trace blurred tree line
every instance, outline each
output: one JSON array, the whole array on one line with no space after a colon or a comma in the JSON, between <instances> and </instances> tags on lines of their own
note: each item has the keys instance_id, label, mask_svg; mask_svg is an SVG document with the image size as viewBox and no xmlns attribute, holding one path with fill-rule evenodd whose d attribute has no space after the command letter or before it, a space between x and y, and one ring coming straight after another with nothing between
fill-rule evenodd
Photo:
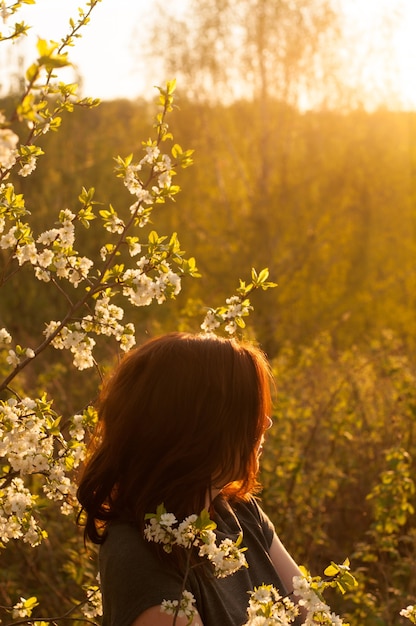
<instances>
[{"instance_id":1,"label":"blurred tree line","mask_svg":"<svg viewBox=\"0 0 416 626\"><path fill-rule=\"evenodd\" d=\"M413 351L415 332L415 259L416 113L352 111L348 114L325 111L302 113L276 100L270 108L267 146L262 142L262 130L255 103L244 101L226 105L189 102L183 96L172 122L172 129L180 144L195 149L195 164L190 175L180 175L181 196L177 205L161 205L157 219L159 232L178 231L183 249L195 255L204 278L186 286L186 297L192 310L201 316L203 305L220 301L235 288L236 276L244 278L250 268L268 266L279 287L259 297L255 303L256 336L272 358L287 340L299 345L308 344L322 331L329 331L336 346L365 345L387 327L395 331ZM75 205L82 186L98 188L97 199L121 204L127 201L127 194L113 174L113 155L139 151L134 139L142 136L151 119L147 102L107 101L94 111L75 111L57 134L46 135L42 143L46 153L32 177L18 182L41 229L59 207ZM173 320L168 306L159 311L150 310L143 323L151 333L158 318L164 328L179 324L197 329L198 321L176 313ZM9 293L9 313L3 311L6 323L26 325L23 312L17 319L12 312L31 296L29 286L22 283L22 293ZM37 305L31 313L32 325L41 322L51 302L42 302L36 292ZM90 241L91 255L97 241Z\"/></svg>"}]
</instances>

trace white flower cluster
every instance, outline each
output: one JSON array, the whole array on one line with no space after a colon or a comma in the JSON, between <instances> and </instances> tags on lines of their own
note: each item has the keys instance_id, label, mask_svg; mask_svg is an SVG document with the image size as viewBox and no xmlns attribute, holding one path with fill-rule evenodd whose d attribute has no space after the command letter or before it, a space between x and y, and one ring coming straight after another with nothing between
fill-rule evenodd
<instances>
[{"instance_id":1,"label":"white flower cluster","mask_svg":"<svg viewBox=\"0 0 416 626\"><path fill-rule=\"evenodd\" d=\"M246 559L242 549L239 548L237 544L228 538L222 540L218 547L215 543L216 537L213 531L209 530L204 533L202 538L203 542L199 550L199 556L207 556L208 560L213 564L215 577L222 578L233 574L242 567L248 567Z\"/></svg>"},{"instance_id":2,"label":"white flower cluster","mask_svg":"<svg viewBox=\"0 0 416 626\"><path fill-rule=\"evenodd\" d=\"M244 549L239 548L242 537L240 537L236 543L227 538L223 540L217 546L215 532L206 526L199 524L199 518L195 515L189 516L179 524L175 516L170 513L163 512L151 518L144 531L145 538L149 541L163 544L163 549L167 552L171 552L173 546L177 545L187 549L194 547L199 548L198 554L202 557L207 557L214 567L214 575L219 578L225 577L234 573L242 567L247 567L247 562L244 553Z\"/></svg>"},{"instance_id":3,"label":"white flower cluster","mask_svg":"<svg viewBox=\"0 0 416 626\"><path fill-rule=\"evenodd\" d=\"M43 487L43 491L50 500L58 501L63 501L61 507L61 512L65 515L69 515L73 512L76 505L76 486L70 479L67 472L78 466L85 456L85 451L84 446L80 445L75 447L73 450L61 451L61 455L59 459L55 461L51 460L46 477L48 478Z\"/></svg>"},{"instance_id":4,"label":"white flower cluster","mask_svg":"<svg viewBox=\"0 0 416 626\"><path fill-rule=\"evenodd\" d=\"M102 295L96 300L95 307L94 316L89 315L84 318L82 324L84 329L90 331L100 332L105 335L110 336L116 333L118 334L123 328L118 322L124 315L123 309L115 305L110 303L110 299L107 295Z\"/></svg>"},{"instance_id":5,"label":"white flower cluster","mask_svg":"<svg viewBox=\"0 0 416 626\"><path fill-rule=\"evenodd\" d=\"M61 511L67 514L73 511L73 506L76 502L75 493L75 486L68 476L68 472L77 467L85 456L84 431L84 416L74 415L70 428L70 440L66 442L58 430L59 418L51 411L51 405L44 399L33 400L29 398L18 400L12 398L7 401L0 401L0 455L4 474L0 478L0 540L5 543L11 539L21 538L32 546L37 545L45 535L36 521L35 515L38 496L34 495L24 486L23 478L35 474L44 476L43 492L50 499L62 502Z\"/></svg>"},{"instance_id":6,"label":"white flower cluster","mask_svg":"<svg viewBox=\"0 0 416 626\"><path fill-rule=\"evenodd\" d=\"M271 585L262 585L254 589L250 596L249 605L247 611L248 619L244 626L274 626L272 625L288 626L293 623L299 613L298 607L287 597L282 597L278 591Z\"/></svg>"},{"instance_id":7,"label":"white flower cluster","mask_svg":"<svg viewBox=\"0 0 416 626\"><path fill-rule=\"evenodd\" d=\"M75 232L74 221L76 216L67 208L59 213L60 226L43 232L35 242L29 227L16 222L5 232L5 219L0 220L0 249L13 249L13 255L21 266L27 262L33 265L36 277L40 280L48 282L54 274L58 279L66 279L75 287L88 278L93 263L90 259L78 255L73 249L75 241ZM60 328L61 322L52 320L47 326L44 333L47 338L59 331L51 343L57 349L68 349L73 355L73 364L80 370L92 367L94 363L93 350L97 342L89 334L112 336L118 341L122 350L127 351L135 344L135 330L133 324L122 325L120 321L124 314L123 309L110 303L110 296L104 295L96 300L93 316L89 314L81 320L66 325ZM163 246L154 249L151 259L143 255L137 262L135 267L124 270L114 280L124 296L135 306L148 306L154 301L161 305L168 297L176 297L181 292L181 276L175 273L166 259L168 253ZM35 354L30 348L26 353L9 350L6 360L13 367L18 367L22 358L33 358ZM125 237L131 257L135 256L141 252L141 246L136 237ZM159 154L149 149L144 161L159 158ZM170 167L170 161L161 157L157 167ZM104 246L104 260L108 251ZM22 205L22 212L26 211Z\"/></svg>"},{"instance_id":8,"label":"white flower cluster","mask_svg":"<svg viewBox=\"0 0 416 626\"><path fill-rule=\"evenodd\" d=\"M19 141L18 135L5 125L6 121L4 114L0 111L0 170L10 170L15 164L19 155L17 148ZM28 176L35 170L37 163L36 157L33 155L25 158L24 163L18 172L18 174L24 177Z\"/></svg>"},{"instance_id":9,"label":"white flower cluster","mask_svg":"<svg viewBox=\"0 0 416 626\"><path fill-rule=\"evenodd\" d=\"M58 453L53 459L50 459L48 471L46 474L46 481L43 487L44 492L49 499L62 503L61 508L61 513L69 515L79 506L76 497L76 484L70 479L70 474L73 470L78 468L80 464L85 458L86 453L85 434L87 426L91 426L96 416L95 412L90 412L88 408L83 414L77 414L72 417L69 427L69 438L66 442L61 435L54 434L59 440L61 448Z\"/></svg>"},{"instance_id":10,"label":"white flower cluster","mask_svg":"<svg viewBox=\"0 0 416 626\"><path fill-rule=\"evenodd\" d=\"M8 331L4 328L1 328L0 331L0 347L2 347L6 345L11 343L12 338Z\"/></svg>"},{"instance_id":11,"label":"white flower cluster","mask_svg":"<svg viewBox=\"0 0 416 626\"><path fill-rule=\"evenodd\" d=\"M157 270L156 276L152 277L146 274L142 269L147 265L148 261L147 257L143 256L137 263L138 269L129 269L125 271L122 277L123 287L123 295L127 297L129 302L135 306L149 306L154 299L160 305L166 300L168 295L176 296L181 292L181 277L173 271L168 263L164 262L162 266Z\"/></svg>"},{"instance_id":12,"label":"white flower cluster","mask_svg":"<svg viewBox=\"0 0 416 626\"><path fill-rule=\"evenodd\" d=\"M29 398L25 398L19 401L12 398L5 402L0 402L0 457L6 459L13 472L25 475L46 471L48 467L48 461L54 449L53 436L48 434L45 430L45 424L40 415L36 401Z\"/></svg>"},{"instance_id":13,"label":"white flower cluster","mask_svg":"<svg viewBox=\"0 0 416 626\"><path fill-rule=\"evenodd\" d=\"M94 315L86 315L81 321L63 326L52 340L51 345L57 349L68 349L73 355L73 364L77 369L81 370L94 366L93 349L97 342L87 333L93 333L97 335L114 336L119 343L122 350L127 351L135 344L135 329L133 324L129 323L124 326L118 322L125 316L122 308L110 303L110 297L103 295L95 302ZM61 326L60 322L53 320L48 323L44 331L45 337L50 337Z\"/></svg>"},{"instance_id":14,"label":"white flower cluster","mask_svg":"<svg viewBox=\"0 0 416 626\"><path fill-rule=\"evenodd\" d=\"M159 147L153 143L145 146L145 156L136 164L130 164L126 166L124 177L124 183L130 193L137 197L138 204L152 205L160 195L162 191L169 192L172 184L172 176L173 174L171 158L165 154L161 154ZM151 166L151 174L157 176L157 185L152 186L151 190L146 189L140 177L140 174L144 166Z\"/></svg>"},{"instance_id":15,"label":"white flower cluster","mask_svg":"<svg viewBox=\"0 0 416 626\"><path fill-rule=\"evenodd\" d=\"M36 168L37 164L37 160L35 156L30 156L27 160L25 164L23 165L22 166L18 172L19 176L25 177L29 176Z\"/></svg>"},{"instance_id":16,"label":"white flower cluster","mask_svg":"<svg viewBox=\"0 0 416 626\"><path fill-rule=\"evenodd\" d=\"M87 278L93 265L92 261L86 257L80 257L73 250L73 246L75 242L75 230L74 221L76 216L68 209L60 212L60 219L61 227L48 230L42 233L37 239L37 243L44 247L39 253L32 258L24 259L29 261L36 266L35 274L38 279L46 282L50 281L51 273L55 273L58 278L67 280L76 287Z\"/></svg>"},{"instance_id":17,"label":"white flower cluster","mask_svg":"<svg viewBox=\"0 0 416 626\"><path fill-rule=\"evenodd\" d=\"M32 348L23 349L19 347L19 353L12 349L9 350L6 358L6 362L14 368L18 366L21 362L21 358L26 358L30 359L35 357L35 353Z\"/></svg>"},{"instance_id":18,"label":"white flower cluster","mask_svg":"<svg viewBox=\"0 0 416 626\"><path fill-rule=\"evenodd\" d=\"M226 306L215 309L209 309L200 328L207 333L214 332L222 323L226 323L225 327L225 331L232 335L237 331L238 323L243 317L247 316L252 308L246 298L242 299L242 297L236 295L226 299Z\"/></svg>"},{"instance_id":19,"label":"white flower cluster","mask_svg":"<svg viewBox=\"0 0 416 626\"><path fill-rule=\"evenodd\" d=\"M200 327L205 332L210 333L215 331L221 324L221 320L218 315L213 309L209 309Z\"/></svg>"},{"instance_id":20,"label":"white flower cluster","mask_svg":"<svg viewBox=\"0 0 416 626\"><path fill-rule=\"evenodd\" d=\"M408 619L414 624L416 624L416 605L410 605L400 611L400 615Z\"/></svg>"},{"instance_id":21,"label":"white flower cluster","mask_svg":"<svg viewBox=\"0 0 416 626\"><path fill-rule=\"evenodd\" d=\"M21 359L31 359L35 357L35 352L30 348L23 348L19 346L16 346L16 350L12 349L7 350L7 355L5 361L14 368L18 366L21 362ZM12 338L9 332L4 328L0 328L0 349L7 349L9 345L12 341Z\"/></svg>"},{"instance_id":22,"label":"white flower cluster","mask_svg":"<svg viewBox=\"0 0 416 626\"><path fill-rule=\"evenodd\" d=\"M27 599L23 597L20 597L20 600L13 606L12 611L12 618L15 619L29 617L31 616L33 608L38 605L37 597L31 597Z\"/></svg>"},{"instance_id":23,"label":"white flower cluster","mask_svg":"<svg viewBox=\"0 0 416 626\"><path fill-rule=\"evenodd\" d=\"M150 518L144 529L144 535L147 540L163 544L163 549L167 552L171 552L173 545L178 543L178 540L181 541L179 536L178 529L173 527L177 524L177 519L173 514L164 512L159 516ZM190 528L192 524L196 519L195 515L188 518ZM196 537L192 534L191 546L195 538Z\"/></svg>"},{"instance_id":24,"label":"white flower cluster","mask_svg":"<svg viewBox=\"0 0 416 626\"><path fill-rule=\"evenodd\" d=\"M73 354L73 363L76 368L80 370L86 369L94 365L93 349L96 343L94 339L88 336L87 332L83 330L81 322L76 322L67 326L63 326L56 336L52 339L51 344L55 348L60 350L67 349ZM47 324L44 334L48 339L61 326L60 322L53 320Z\"/></svg>"},{"instance_id":25,"label":"white flower cluster","mask_svg":"<svg viewBox=\"0 0 416 626\"><path fill-rule=\"evenodd\" d=\"M22 478L16 477L11 480L9 484L0 488L0 541L6 544L12 539L21 539L32 546L38 545L44 536L44 534L33 515L36 503L36 496L32 495L29 490L25 488Z\"/></svg>"},{"instance_id":26,"label":"white flower cluster","mask_svg":"<svg viewBox=\"0 0 416 626\"><path fill-rule=\"evenodd\" d=\"M93 262L86 257L79 256L72 248L75 241L75 228L73 222L76 216L68 209L60 212L61 227L48 230L42 233L35 242L28 226L17 223L11 226L8 231L3 234L5 227L5 220L0 220L0 249L14 249L13 257L17 259L20 266L28 262L34 266L36 278L45 282L49 282L53 273L60 279L67 279L75 288L88 277Z\"/></svg>"},{"instance_id":27,"label":"white flower cluster","mask_svg":"<svg viewBox=\"0 0 416 626\"><path fill-rule=\"evenodd\" d=\"M86 332L95 332L97 335L114 336L119 343L122 350L127 351L131 349L135 343L135 329L133 324L129 323L124 326L118 322L124 318L124 310L120 307L110 303L110 298L106 295L101 295L96 301L94 311L94 316L88 315L84 317L81 323L82 329Z\"/></svg>"},{"instance_id":28,"label":"white flower cluster","mask_svg":"<svg viewBox=\"0 0 416 626\"><path fill-rule=\"evenodd\" d=\"M180 600L163 600L161 606L161 612L171 615L176 615L179 617L186 617L191 624L193 618L196 614L195 599L192 593L187 590L184 590Z\"/></svg>"},{"instance_id":29,"label":"white flower cluster","mask_svg":"<svg viewBox=\"0 0 416 626\"><path fill-rule=\"evenodd\" d=\"M311 584L312 581L310 576L295 576L293 579L294 595L299 597L298 604L306 609L307 614L302 626L314 626L316 623L327 626L342 626L343 622L339 616L333 613L328 605L320 598L318 594L313 588Z\"/></svg>"},{"instance_id":30,"label":"white flower cluster","mask_svg":"<svg viewBox=\"0 0 416 626\"><path fill-rule=\"evenodd\" d=\"M87 598L87 602L83 605L82 610L83 614L87 619L91 620L96 617L102 616L103 612L102 600L102 596L99 585L93 585L86 588Z\"/></svg>"},{"instance_id":31,"label":"white flower cluster","mask_svg":"<svg viewBox=\"0 0 416 626\"><path fill-rule=\"evenodd\" d=\"M17 151L16 147L20 138L11 130L3 127L4 128L0 128L0 169L7 170L12 168L16 161L17 155ZM0 112L0 125L5 123L5 116Z\"/></svg>"}]
</instances>

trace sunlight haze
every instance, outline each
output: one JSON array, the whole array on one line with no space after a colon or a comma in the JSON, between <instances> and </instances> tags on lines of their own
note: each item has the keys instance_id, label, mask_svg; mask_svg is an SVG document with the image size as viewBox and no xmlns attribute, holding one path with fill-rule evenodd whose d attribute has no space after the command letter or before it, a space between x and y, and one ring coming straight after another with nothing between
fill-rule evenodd
<instances>
[{"instance_id":1,"label":"sunlight haze","mask_svg":"<svg viewBox=\"0 0 416 626\"><path fill-rule=\"evenodd\" d=\"M338 0L337 4L344 15L344 46L338 52L345 66L343 77L347 86L352 86L359 76L362 104L368 108L386 105L391 108L416 108L416 0ZM78 70L74 80L82 83L82 92L87 95L104 99L128 98L133 99L150 93L154 85L162 83L169 77L153 75L149 69L149 64L141 50L141 40L145 42L155 0L102 0L93 11L90 24L82 30L82 35L70 52L70 58ZM6 51L2 50L0 82L4 91L7 87L18 57L23 57L25 68L36 53L34 48L36 37L59 40L67 31L69 17L77 17L79 6L84 6L80 0L38 0L37 4L24 6L15 17L19 21L23 20L32 26L30 35L16 45L8 45ZM184 0L171 0L168 10L180 10L184 4Z\"/></svg>"}]
</instances>

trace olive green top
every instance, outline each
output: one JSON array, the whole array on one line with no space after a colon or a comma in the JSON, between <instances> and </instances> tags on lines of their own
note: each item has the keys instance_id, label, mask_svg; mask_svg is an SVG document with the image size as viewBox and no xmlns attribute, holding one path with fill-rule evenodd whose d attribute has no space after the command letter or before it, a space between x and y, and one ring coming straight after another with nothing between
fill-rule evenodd
<instances>
[{"instance_id":1,"label":"olive green top","mask_svg":"<svg viewBox=\"0 0 416 626\"><path fill-rule=\"evenodd\" d=\"M286 593L268 553L275 532L272 523L253 498L246 502L240 502L232 505L219 496L214 501L217 543L227 537L235 541L243 533L242 547L248 548L245 554L249 566L225 578L215 578L209 569L208 575L202 575L198 567L190 572L186 587L195 596L197 609L205 626L240 626L247 621L248 592L261 584L273 584L282 594ZM150 607L161 604L162 600L176 600L180 595L182 578L176 569L160 559L147 541L133 524L118 521L109 527L108 535L100 550L100 571L103 600L103 626L130 626L139 615Z\"/></svg>"}]
</instances>

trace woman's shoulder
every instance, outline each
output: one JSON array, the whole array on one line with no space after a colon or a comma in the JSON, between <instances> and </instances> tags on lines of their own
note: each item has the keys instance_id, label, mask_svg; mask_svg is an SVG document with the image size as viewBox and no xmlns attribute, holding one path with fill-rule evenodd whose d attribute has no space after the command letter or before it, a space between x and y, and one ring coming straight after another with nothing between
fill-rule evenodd
<instances>
[{"instance_id":1,"label":"woman's shoulder","mask_svg":"<svg viewBox=\"0 0 416 626\"><path fill-rule=\"evenodd\" d=\"M105 540L100 547L100 563L102 567L110 561L113 568L118 563L146 564L147 565L154 564L158 561L157 557L151 549L142 532L138 525L130 522L116 521L109 524L106 530Z\"/></svg>"},{"instance_id":2,"label":"woman's shoulder","mask_svg":"<svg viewBox=\"0 0 416 626\"><path fill-rule=\"evenodd\" d=\"M250 530L254 532L261 531L262 535L266 538L266 542L267 546L271 545L272 540L275 533L274 525L263 509L258 498L251 495L244 500L237 501L231 505L236 516L241 526L243 533Z\"/></svg>"},{"instance_id":3,"label":"woman's shoulder","mask_svg":"<svg viewBox=\"0 0 416 626\"><path fill-rule=\"evenodd\" d=\"M144 542L144 538L143 534L140 530L138 525L132 522L117 520L107 524L105 539L101 547L111 548L115 544L135 544L140 545Z\"/></svg>"},{"instance_id":4,"label":"woman's shoulder","mask_svg":"<svg viewBox=\"0 0 416 626\"><path fill-rule=\"evenodd\" d=\"M238 500L231 504L233 508L239 516L251 518L253 517L257 520L262 523L266 520L270 521L263 509L259 499L252 495L248 495L244 500Z\"/></svg>"},{"instance_id":5,"label":"woman's shoulder","mask_svg":"<svg viewBox=\"0 0 416 626\"><path fill-rule=\"evenodd\" d=\"M179 597L182 583L182 578L178 572L167 563L161 560L153 548L145 538L139 525L133 523L119 522L112 522L108 527L106 537L100 547L99 564L104 613L106 617L103 623L124 626L129 626L144 612L151 608L160 606L163 600L174 600Z\"/></svg>"},{"instance_id":6,"label":"woman's shoulder","mask_svg":"<svg viewBox=\"0 0 416 626\"><path fill-rule=\"evenodd\" d=\"M131 523L119 522L109 525L106 538L100 547L99 560L101 578L104 588L118 584L128 576L129 580L134 580L144 588L156 581L166 584L169 588L171 584L176 587L181 578L179 574L174 567L170 566L169 562L161 559L157 551L147 541L138 525Z\"/></svg>"}]
</instances>

